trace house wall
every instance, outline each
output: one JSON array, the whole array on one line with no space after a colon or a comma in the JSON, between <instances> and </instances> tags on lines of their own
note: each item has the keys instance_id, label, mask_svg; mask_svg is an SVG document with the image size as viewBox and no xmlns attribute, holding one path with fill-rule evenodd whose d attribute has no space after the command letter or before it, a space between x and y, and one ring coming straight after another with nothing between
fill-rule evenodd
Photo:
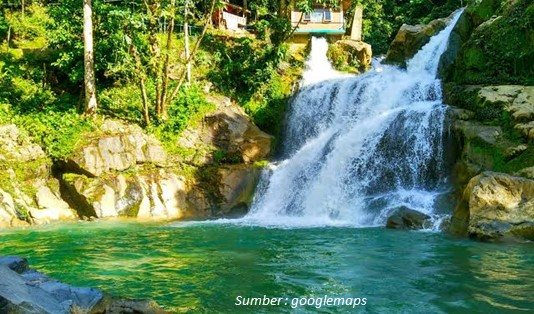
<instances>
[{"instance_id":1,"label":"house wall","mask_svg":"<svg viewBox=\"0 0 534 314\"><path fill-rule=\"evenodd\" d=\"M307 30L311 31L322 30L328 31L341 30L344 32L344 22L343 11L341 10L333 11L335 10L330 10L331 14L331 22L318 21L314 21L314 12L316 15L316 17L319 17L319 13L322 12L322 9L317 9L311 14L312 21L306 21L302 20L298 28L298 32L306 32ZM291 21L293 26L297 25L301 18L301 11L291 11Z\"/></svg>"}]
</instances>

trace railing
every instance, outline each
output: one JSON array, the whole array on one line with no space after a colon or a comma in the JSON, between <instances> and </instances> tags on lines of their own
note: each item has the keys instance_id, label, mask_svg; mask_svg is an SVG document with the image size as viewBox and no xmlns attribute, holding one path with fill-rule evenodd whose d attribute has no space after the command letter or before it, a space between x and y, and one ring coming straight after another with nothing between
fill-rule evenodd
<instances>
[{"instance_id":1,"label":"railing","mask_svg":"<svg viewBox=\"0 0 534 314\"><path fill-rule=\"evenodd\" d=\"M227 12L223 11L223 18L226 22L226 25L227 29L233 30L237 30L239 25L241 25L246 26L247 20L245 17L238 16Z\"/></svg>"}]
</instances>

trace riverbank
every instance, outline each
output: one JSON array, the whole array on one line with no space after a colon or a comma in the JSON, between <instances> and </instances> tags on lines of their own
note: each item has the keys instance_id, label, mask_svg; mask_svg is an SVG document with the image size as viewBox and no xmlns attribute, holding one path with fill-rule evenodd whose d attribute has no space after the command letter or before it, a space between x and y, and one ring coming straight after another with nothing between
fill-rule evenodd
<instances>
[{"instance_id":1,"label":"riverbank","mask_svg":"<svg viewBox=\"0 0 534 314\"><path fill-rule=\"evenodd\" d=\"M168 313L152 301L142 301L123 299L110 296L97 289L76 287L65 284L50 278L42 273L29 268L28 259L15 256L0 256L0 313L23 313L27 314L38 313L62 314L73 313L128 313L161 314Z\"/></svg>"}]
</instances>

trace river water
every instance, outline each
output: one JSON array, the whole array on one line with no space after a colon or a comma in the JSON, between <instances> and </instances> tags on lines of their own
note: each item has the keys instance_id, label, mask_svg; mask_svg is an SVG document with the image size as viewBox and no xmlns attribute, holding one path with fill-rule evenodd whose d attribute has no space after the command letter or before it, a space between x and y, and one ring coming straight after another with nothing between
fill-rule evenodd
<instances>
[{"instance_id":1,"label":"river water","mask_svg":"<svg viewBox=\"0 0 534 314\"><path fill-rule=\"evenodd\" d=\"M499 313L528 312L534 308L534 248L527 244L490 244L451 238L441 233L424 231L405 232L380 228L354 228L334 227L312 228L269 228L228 224L183 223L163 224L147 224L120 222L101 222L49 226L26 230L0 231L0 255L27 255L33 267L67 283L80 286L94 286L114 294L127 297L152 299L174 312L236 313L247 312L271 313L296 312L350 313ZM325 294L334 297L366 297L367 305L354 308L349 306L291 307L291 297L323 298ZM259 297L284 297L281 306L236 306L236 296Z\"/></svg>"}]
</instances>

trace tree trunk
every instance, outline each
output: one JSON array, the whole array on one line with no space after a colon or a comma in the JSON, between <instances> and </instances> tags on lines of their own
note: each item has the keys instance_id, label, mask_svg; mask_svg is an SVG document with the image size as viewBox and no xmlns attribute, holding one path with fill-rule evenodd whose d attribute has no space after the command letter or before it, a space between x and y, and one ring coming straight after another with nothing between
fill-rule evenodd
<instances>
[{"instance_id":1,"label":"tree trunk","mask_svg":"<svg viewBox=\"0 0 534 314\"><path fill-rule=\"evenodd\" d=\"M210 23L211 17L212 17L216 1L217 0L212 0L210 11L208 12L204 26L202 32L197 40L189 57L186 63L189 63L193 61L196 54L196 51L200 45L201 42L206 33L208 27ZM172 101L177 95L186 77L187 71L183 71L181 74L177 84L172 91L171 96L167 98L167 102L166 105Z\"/></svg>"},{"instance_id":2,"label":"tree trunk","mask_svg":"<svg viewBox=\"0 0 534 314\"><path fill-rule=\"evenodd\" d=\"M185 49L186 69L186 74L187 84L190 85L191 83L191 62L190 58L189 37L189 27L188 23L189 15L188 0L186 0L185 3L184 25L184 33Z\"/></svg>"},{"instance_id":3,"label":"tree trunk","mask_svg":"<svg viewBox=\"0 0 534 314\"><path fill-rule=\"evenodd\" d=\"M84 76L85 98L85 105L84 114L89 115L95 115L97 110L96 87L94 65L93 36L92 9L92 5L91 0L83 0L84 18L84 24L83 28L84 36Z\"/></svg>"},{"instance_id":4,"label":"tree trunk","mask_svg":"<svg viewBox=\"0 0 534 314\"><path fill-rule=\"evenodd\" d=\"M137 51L137 50L133 44L131 46L131 52L133 56L135 63L136 69L139 74L139 79L138 83L142 96L143 111L143 115L144 121L146 126L150 125L149 106L148 98L147 94L146 85L146 75L142 66L141 60Z\"/></svg>"},{"instance_id":5,"label":"tree trunk","mask_svg":"<svg viewBox=\"0 0 534 314\"><path fill-rule=\"evenodd\" d=\"M161 59L160 55L161 53L159 44L157 36L158 29L158 25L157 17L158 15L159 1L155 0L145 0L145 5L147 9L149 16L148 26L149 34L149 45L152 56L151 64L151 68L152 74L156 79L155 85L156 89L156 102L155 104L156 114L158 118L161 117L162 112L161 95L161 90L162 84L160 76L161 72Z\"/></svg>"},{"instance_id":6,"label":"tree trunk","mask_svg":"<svg viewBox=\"0 0 534 314\"><path fill-rule=\"evenodd\" d=\"M164 65L164 71L162 75L162 87L160 103L163 107L166 102L167 93L169 81L170 63L170 55L172 47L172 36L174 32L175 20L175 6L176 0L171 0L170 7L171 5L170 12L171 17L168 30L166 48L166 53ZM161 108L163 109L162 114L162 118L165 119L167 118L167 113L165 108Z\"/></svg>"}]
</instances>

